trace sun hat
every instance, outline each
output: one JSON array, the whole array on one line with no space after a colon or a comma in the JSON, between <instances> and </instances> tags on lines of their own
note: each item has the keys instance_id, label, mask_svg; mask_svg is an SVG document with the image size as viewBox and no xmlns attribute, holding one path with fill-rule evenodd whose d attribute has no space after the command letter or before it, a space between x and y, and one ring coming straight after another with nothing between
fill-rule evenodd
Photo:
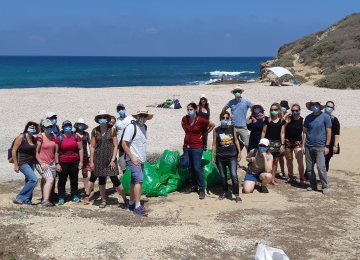
<instances>
[{"instance_id":1,"label":"sun hat","mask_svg":"<svg viewBox=\"0 0 360 260\"><path fill-rule=\"evenodd\" d=\"M261 105L257 104L255 106L254 104L251 108L251 112L254 112L254 109L258 107L259 108L261 109L261 112L264 112L264 109Z\"/></svg>"},{"instance_id":2,"label":"sun hat","mask_svg":"<svg viewBox=\"0 0 360 260\"><path fill-rule=\"evenodd\" d=\"M203 99L204 97L209 105L210 102L206 96L205 94L201 94L199 98L201 101L202 97Z\"/></svg>"},{"instance_id":3,"label":"sun hat","mask_svg":"<svg viewBox=\"0 0 360 260\"><path fill-rule=\"evenodd\" d=\"M133 114L131 115L135 118L138 118L136 117L140 114L147 114L147 120L151 120L152 119L154 115L153 114L149 114L148 112L148 108L144 107L139 107L136 113L137 114Z\"/></svg>"},{"instance_id":4,"label":"sun hat","mask_svg":"<svg viewBox=\"0 0 360 260\"><path fill-rule=\"evenodd\" d=\"M244 91L244 89L241 89L240 85L236 87L231 91L231 92L233 95L235 91L240 91L242 94Z\"/></svg>"},{"instance_id":5,"label":"sun hat","mask_svg":"<svg viewBox=\"0 0 360 260\"><path fill-rule=\"evenodd\" d=\"M54 116L58 117L57 116L54 112L49 112L46 114L46 118L50 118Z\"/></svg>"},{"instance_id":6,"label":"sun hat","mask_svg":"<svg viewBox=\"0 0 360 260\"><path fill-rule=\"evenodd\" d=\"M311 111L311 105L309 104L314 103L318 103L320 106L320 110L324 109L325 106L320 104L322 103L319 101L314 101L312 100L306 103L306 108Z\"/></svg>"},{"instance_id":7,"label":"sun hat","mask_svg":"<svg viewBox=\"0 0 360 260\"><path fill-rule=\"evenodd\" d=\"M72 127L72 125L71 121L67 120L65 120L64 122L63 120L62 127L63 127L67 125L71 125Z\"/></svg>"},{"instance_id":8,"label":"sun hat","mask_svg":"<svg viewBox=\"0 0 360 260\"><path fill-rule=\"evenodd\" d=\"M84 129L85 131L88 127L88 125L86 124L84 119L83 118L79 118L77 121L76 123L75 121L74 128L77 129L78 128L78 124L84 124L85 125Z\"/></svg>"},{"instance_id":9,"label":"sun hat","mask_svg":"<svg viewBox=\"0 0 360 260\"><path fill-rule=\"evenodd\" d=\"M121 108L124 108L125 110L125 108L124 104L120 103L119 103L116 108L118 111L120 107Z\"/></svg>"},{"instance_id":10,"label":"sun hat","mask_svg":"<svg viewBox=\"0 0 360 260\"><path fill-rule=\"evenodd\" d=\"M99 109L97 116L96 115L94 119L97 124L98 122L98 117L101 116L106 116L107 118L108 123L110 120L110 114L107 113L106 110L102 109L100 111Z\"/></svg>"},{"instance_id":11,"label":"sun hat","mask_svg":"<svg viewBox=\"0 0 360 260\"><path fill-rule=\"evenodd\" d=\"M288 105L288 101L284 100L283 99L280 103L281 107L284 107L288 109L290 108Z\"/></svg>"},{"instance_id":12,"label":"sun hat","mask_svg":"<svg viewBox=\"0 0 360 260\"><path fill-rule=\"evenodd\" d=\"M46 128L47 127L53 126L51 121L48 119L44 119L43 121L42 119L41 125Z\"/></svg>"},{"instance_id":13,"label":"sun hat","mask_svg":"<svg viewBox=\"0 0 360 260\"><path fill-rule=\"evenodd\" d=\"M269 146L269 140L267 138L264 138L260 139L259 145L262 144L266 146Z\"/></svg>"}]
</instances>

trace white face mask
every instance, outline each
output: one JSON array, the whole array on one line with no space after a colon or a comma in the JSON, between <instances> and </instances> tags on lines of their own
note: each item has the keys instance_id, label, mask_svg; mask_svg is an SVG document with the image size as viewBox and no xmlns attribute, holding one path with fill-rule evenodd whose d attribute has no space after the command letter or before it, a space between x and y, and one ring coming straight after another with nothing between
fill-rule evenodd
<instances>
[{"instance_id":1,"label":"white face mask","mask_svg":"<svg viewBox=\"0 0 360 260\"><path fill-rule=\"evenodd\" d=\"M146 123L145 122L147 121L147 118L145 117L138 117L137 120L138 124L142 125Z\"/></svg>"}]
</instances>

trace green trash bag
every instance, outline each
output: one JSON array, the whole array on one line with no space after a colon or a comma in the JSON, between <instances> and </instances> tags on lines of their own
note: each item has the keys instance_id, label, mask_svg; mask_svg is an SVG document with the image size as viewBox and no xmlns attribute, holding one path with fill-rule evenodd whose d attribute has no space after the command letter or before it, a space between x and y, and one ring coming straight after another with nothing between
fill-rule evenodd
<instances>
[{"instance_id":1,"label":"green trash bag","mask_svg":"<svg viewBox=\"0 0 360 260\"><path fill-rule=\"evenodd\" d=\"M217 184L221 183L221 177L219 171L217 167L212 165L213 164L210 164L206 165L202 168L204 176L205 186L207 188L211 187Z\"/></svg>"},{"instance_id":2,"label":"green trash bag","mask_svg":"<svg viewBox=\"0 0 360 260\"><path fill-rule=\"evenodd\" d=\"M149 197L167 196L166 188L164 184L158 183L157 185L149 187L149 190L148 188L146 196Z\"/></svg>"},{"instance_id":3,"label":"green trash bag","mask_svg":"<svg viewBox=\"0 0 360 260\"><path fill-rule=\"evenodd\" d=\"M160 164L160 160L158 160L152 165L154 165L156 170L158 171L159 169Z\"/></svg>"},{"instance_id":4,"label":"green trash bag","mask_svg":"<svg viewBox=\"0 0 360 260\"><path fill-rule=\"evenodd\" d=\"M166 184L169 178L170 173L171 174L176 174L176 169L177 171L180 155L178 151L173 151L165 150L161 158L158 171L160 182Z\"/></svg>"},{"instance_id":5,"label":"green trash bag","mask_svg":"<svg viewBox=\"0 0 360 260\"><path fill-rule=\"evenodd\" d=\"M159 177L154 165L149 164L151 163L145 162L144 167L143 173L144 177L144 181L142 187L142 194L147 194L149 190L150 191L153 191L155 186L155 189L160 181L159 178Z\"/></svg>"},{"instance_id":6,"label":"green trash bag","mask_svg":"<svg viewBox=\"0 0 360 260\"><path fill-rule=\"evenodd\" d=\"M212 150L206 150L208 151L203 151L201 163L201 166L204 167L204 166L212 163Z\"/></svg>"},{"instance_id":7,"label":"green trash bag","mask_svg":"<svg viewBox=\"0 0 360 260\"><path fill-rule=\"evenodd\" d=\"M124 188L125 193L128 195L130 194L130 190L131 176L131 172L129 168L127 168L120 180L120 181Z\"/></svg>"},{"instance_id":8,"label":"green trash bag","mask_svg":"<svg viewBox=\"0 0 360 260\"><path fill-rule=\"evenodd\" d=\"M180 189L184 187L189 184L190 184L190 174L188 168L178 168L177 171L177 176L178 174L182 182L182 187L178 189Z\"/></svg>"}]
</instances>

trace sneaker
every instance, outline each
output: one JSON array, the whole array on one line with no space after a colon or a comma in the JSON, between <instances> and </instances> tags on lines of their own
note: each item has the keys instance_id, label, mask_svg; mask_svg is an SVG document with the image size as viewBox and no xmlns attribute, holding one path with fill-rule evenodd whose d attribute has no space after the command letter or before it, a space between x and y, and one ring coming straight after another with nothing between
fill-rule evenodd
<instances>
[{"instance_id":1,"label":"sneaker","mask_svg":"<svg viewBox=\"0 0 360 260\"><path fill-rule=\"evenodd\" d=\"M205 197L205 191L203 190L199 190L199 199L204 199Z\"/></svg>"},{"instance_id":2,"label":"sneaker","mask_svg":"<svg viewBox=\"0 0 360 260\"><path fill-rule=\"evenodd\" d=\"M58 205L63 205L65 201L64 202L64 198L59 198L58 203Z\"/></svg>"},{"instance_id":3,"label":"sneaker","mask_svg":"<svg viewBox=\"0 0 360 260\"><path fill-rule=\"evenodd\" d=\"M88 205L90 203L90 199L89 196L86 196L86 198L85 196L83 200L84 204L84 205Z\"/></svg>"},{"instance_id":4,"label":"sneaker","mask_svg":"<svg viewBox=\"0 0 360 260\"><path fill-rule=\"evenodd\" d=\"M329 188L323 188L322 193L325 195L329 195L330 193L330 192Z\"/></svg>"},{"instance_id":5,"label":"sneaker","mask_svg":"<svg viewBox=\"0 0 360 260\"><path fill-rule=\"evenodd\" d=\"M139 207L134 209L134 214L136 214L140 216L144 216L146 217L148 216L148 212L146 212L145 208L142 206Z\"/></svg>"},{"instance_id":6,"label":"sneaker","mask_svg":"<svg viewBox=\"0 0 360 260\"><path fill-rule=\"evenodd\" d=\"M196 186L192 186L186 190L185 193L188 194L192 193L193 192L198 192L198 187Z\"/></svg>"},{"instance_id":7,"label":"sneaker","mask_svg":"<svg viewBox=\"0 0 360 260\"><path fill-rule=\"evenodd\" d=\"M81 201L79 197L76 195L74 195L73 199L74 200L72 201L77 203Z\"/></svg>"},{"instance_id":8,"label":"sneaker","mask_svg":"<svg viewBox=\"0 0 360 260\"><path fill-rule=\"evenodd\" d=\"M311 187L311 186L307 188L307 191L317 191L317 187Z\"/></svg>"},{"instance_id":9,"label":"sneaker","mask_svg":"<svg viewBox=\"0 0 360 260\"><path fill-rule=\"evenodd\" d=\"M134 211L135 207L135 203L131 204L128 204L128 210L130 211Z\"/></svg>"}]
</instances>

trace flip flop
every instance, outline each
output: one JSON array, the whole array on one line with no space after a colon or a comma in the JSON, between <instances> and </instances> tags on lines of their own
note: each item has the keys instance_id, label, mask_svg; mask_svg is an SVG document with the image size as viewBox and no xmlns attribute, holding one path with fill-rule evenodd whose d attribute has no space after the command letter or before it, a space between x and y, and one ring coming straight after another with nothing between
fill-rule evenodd
<instances>
[{"instance_id":1,"label":"flip flop","mask_svg":"<svg viewBox=\"0 0 360 260\"><path fill-rule=\"evenodd\" d=\"M106 205L106 200L103 200L99 206L99 208L105 208L107 204Z\"/></svg>"},{"instance_id":2,"label":"flip flop","mask_svg":"<svg viewBox=\"0 0 360 260\"><path fill-rule=\"evenodd\" d=\"M273 180L269 183L275 186L280 185L274 180Z\"/></svg>"}]
</instances>

